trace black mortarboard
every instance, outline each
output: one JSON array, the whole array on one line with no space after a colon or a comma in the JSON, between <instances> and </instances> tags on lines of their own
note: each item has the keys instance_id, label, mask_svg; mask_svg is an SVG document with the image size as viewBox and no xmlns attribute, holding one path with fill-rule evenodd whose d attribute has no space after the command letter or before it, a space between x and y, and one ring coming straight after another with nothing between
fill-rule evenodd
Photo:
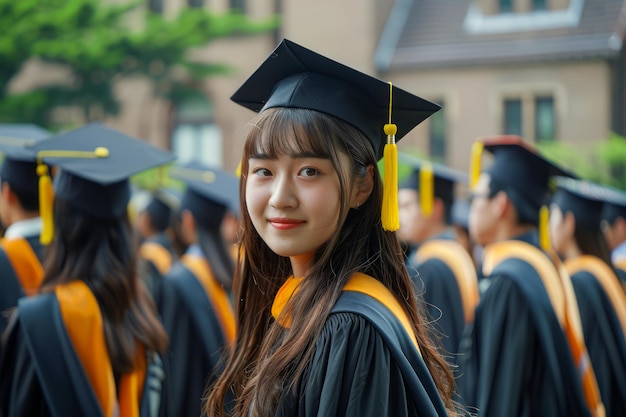
<instances>
[{"instance_id":1,"label":"black mortarboard","mask_svg":"<svg viewBox=\"0 0 626 417\"><path fill-rule=\"evenodd\" d=\"M55 179L55 195L64 200L80 211L98 218L110 218L118 216L126 210L130 197L130 185L128 180L131 175L176 159L172 153L155 147L146 142L129 136L116 130L94 123L74 130L62 133L36 145L35 149L43 161L59 167L60 171Z\"/></svg>"},{"instance_id":2,"label":"black mortarboard","mask_svg":"<svg viewBox=\"0 0 626 417\"><path fill-rule=\"evenodd\" d=\"M549 161L544 157L529 143L517 136L507 135L489 138L479 141L486 150L493 154L493 162L484 171L490 175L492 184L496 183L502 188L515 191L533 211L537 212L549 197L550 185L549 179L553 176L575 177L575 175Z\"/></svg>"},{"instance_id":3,"label":"black mortarboard","mask_svg":"<svg viewBox=\"0 0 626 417\"><path fill-rule=\"evenodd\" d=\"M22 200L22 204L26 204L33 207L37 207L37 188L38 178L36 170L36 154L33 147L37 142L50 136L50 132L42 128L35 125L25 124L0 124L0 152L3 152L4 158L0 172L0 177L3 181L7 181L13 189L21 198L31 203Z\"/></svg>"},{"instance_id":4,"label":"black mortarboard","mask_svg":"<svg viewBox=\"0 0 626 417\"><path fill-rule=\"evenodd\" d=\"M408 178L401 183L399 189L413 189L420 192L420 203L424 198L432 200L433 196L442 199L449 207L454 199L454 194L455 184L467 184L468 180L468 174L464 172L453 169L443 165L424 160L402 153L399 156L399 163L409 165L412 170ZM426 197L424 190L424 186L433 192Z\"/></svg>"},{"instance_id":5,"label":"black mortarboard","mask_svg":"<svg viewBox=\"0 0 626 417\"><path fill-rule=\"evenodd\" d=\"M205 165L198 162L192 162L179 166L175 166L170 169L169 175L173 178L183 180L187 185L181 201L180 209L190 211L201 225L212 230L218 229L227 210L239 213L239 181L236 176L218 168Z\"/></svg>"},{"instance_id":6,"label":"black mortarboard","mask_svg":"<svg viewBox=\"0 0 626 417\"><path fill-rule=\"evenodd\" d=\"M555 182L557 189L552 198L552 203L558 206L564 213L571 212L576 219L576 223L591 229L600 227L601 218L603 203L607 195L607 189L585 180L576 180L572 178L564 177L556 177Z\"/></svg>"},{"instance_id":7,"label":"black mortarboard","mask_svg":"<svg viewBox=\"0 0 626 417\"><path fill-rule=\"evenodd\" d=\"M626 221L626 194L624 191L610 188L604 197L604 201L602 213L602 220L606 221L610 224L613 224L615 220L620 217Z\"/></svg>"},{"instance_id":8,"label":"black mortarboard","mask_svg":"<svg viewBox=\"0 0 626 417\"><path fill-rule=\"evenodd\" d=\"M378 157L382 157L383 146L387 140L382 127L387 123L397 124L396 142L421 122L440 109L439 106L394 86L392 93L393 102L390 122L390 84L351 68L285 39L278 46L263 63L231 97L233 101L256 112L269 108L278 107L300 108L315 110L334 116L351 124L365 134L372 144Z\"/></svg>"}]
</instances>

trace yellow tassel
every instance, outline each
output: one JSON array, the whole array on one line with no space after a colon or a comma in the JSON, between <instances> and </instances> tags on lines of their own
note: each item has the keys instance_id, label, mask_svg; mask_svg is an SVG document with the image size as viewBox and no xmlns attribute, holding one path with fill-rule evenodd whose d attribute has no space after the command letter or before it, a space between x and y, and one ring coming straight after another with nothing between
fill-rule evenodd
<instances>
[{"instance_id":1,"label":"yellow tassel","mask_svg":"<svg viewBox=\"0 0 626 417\"><path fill-rule=\"evenodd\" d=\"M240 177L242 172L242 162L239 162L238 167L237 165L235 173L237 177Z\"/></svg>"},{"instance_id":2,"label":"yellow tassel","mask_svg":"<svg viewBox=\"0 0 626 417\"><path fill-rule=\"evenodd\" d=\"M432 214L434 202L434 174L432 166L430 163L424 163L420 169L419 178L420 182L419 187L419 195L421 212L425 217L429 217Z\"/></svg>"},{"instance_id":3,"label":"yellow tassel","mask_svg":"<svg viewBox=\"0 0 626 417\"><path fill-rule=\"evenodd\" d=\"M397 147L395 143L395 134L398 128L393 124L386 124L384 130L388 137L383 156L384 160L384 182L383 195L382 218L382 226L385 231L397 231L399 227L398 198L398 154Z\"/></svg>"},{"instance_id":4,"label":"yellow tassel","mask_svg":"<svg viewBox=\"0 0 626 417\"><path fill-rule=\"evenodd\" d=\"M541 207L539 214L539 242L540 246L543 250L547 251L551 250L551 244L550 240L548 224L549 220L549 208L545 205Z\"/></svg>"},{"instance_id":5,"label":"yellow tassel","mask_svg":"<svg viewBox=\"0 0 626 417\"><path fill-rule=\"evenodd\" d=\"M470 180L469 184L471 190L476 186L479 177L481 173L481 162L482 154L484 146L482 142L478 141L472 145L471 151L470 170Z\"/></svg>"},{"instance_id":6,"label":"yellow tassel","mask_svg":"<svg viewBox=\"0 0 626 417\"><path fill-rule=\"evenodd\" d=\"M41 164L37 166L37 173L39 177L38 186L39 198L40 214L42 221L42 231L40 237L40 242L44 245L50 244L54 236L54 220L53 215L54 191L51 179L48 172L48 166Z\"/></svg>"}]
</instances>

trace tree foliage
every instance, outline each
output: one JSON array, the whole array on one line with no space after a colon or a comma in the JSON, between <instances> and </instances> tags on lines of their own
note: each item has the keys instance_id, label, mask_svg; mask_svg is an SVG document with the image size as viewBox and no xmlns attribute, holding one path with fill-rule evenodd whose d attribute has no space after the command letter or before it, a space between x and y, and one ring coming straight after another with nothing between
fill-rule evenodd
<instances>
[{"instance_id":1,"label":"tree foliage","mask_svg":"<svg viewBox=\"0 0 626 417\"><path fill-rule=\"evenodd\" d=\"M228 67L218 62L198 62L189 58L190 50L207 44L215 39L236 34L252 34L272 29L276 23L274 19L262 22L251 22L239 13L215 14L203 9L185 9L171 20L146 10L140 1L119 5L106 5L99 0L0 0L0 27L4 28L0 41L0 121L11 122L27 121L49 126L49 111L56 106L76 106L82 110L86 120L119 112L119 104L114 94L115 81L124 76L143 76L153 81L155 95L174 101L180 100L205 77L228 71ZM8 95L8 84L33 57L71 69L72 76L67 82L39 87L26 93ZM138 17L141 24L129 25L129 21L137 22Z\"/></svg>"}]
</instances>

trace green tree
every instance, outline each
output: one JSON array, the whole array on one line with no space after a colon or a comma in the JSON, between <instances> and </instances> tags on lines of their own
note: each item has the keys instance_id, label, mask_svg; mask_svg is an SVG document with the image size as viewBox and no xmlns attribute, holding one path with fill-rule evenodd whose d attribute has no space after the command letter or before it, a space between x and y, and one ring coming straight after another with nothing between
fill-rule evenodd
<instances>
[{"instance_id":1,"label":"green tree","mask_svg":"<svg viewBox=\"0 0 626 417\"><path fill-rule=\"evenodd\" d=\"M112 90L117 79L126 76L144 76L153 81L154 94L171 101L182 100L204 77L225 72L229 69L220 63L201 63L189 59L189 51L195 47L203 46L215 39L236 34L252 34L268 30L276 26L275 18L259 23L250 22L240 13L215 14L203 9L184 9L175 19L166 19L159 15L144 11L138 2L121 5L103 5L100 0L0 0L0 26L4 29L0 40L0 121L29 121L49 126L49 110L57 106L74 106L82 109L85 120L99 119L119 112L119 105ZM28 60L34 57L70 68L72 76L66 83L43 86L27 93L8 95L7 85ZM144 16L142 28L133 30L127 25L128 19L139 15Z\"/></svg>"}]
</instances>

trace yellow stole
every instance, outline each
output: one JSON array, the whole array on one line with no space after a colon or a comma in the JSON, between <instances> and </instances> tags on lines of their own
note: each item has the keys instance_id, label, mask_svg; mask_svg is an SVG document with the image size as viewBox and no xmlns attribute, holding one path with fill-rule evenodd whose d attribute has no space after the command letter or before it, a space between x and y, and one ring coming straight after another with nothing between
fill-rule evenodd
<instances>
[{"instance_id":1,"label":"yellow stole","mask_svg":"<svg viewBox=\"0 0 626 417\"><path fill-rule=\"evenodd\" d=\"M228 343L232 343L235 337L236 331L234 314L230 300L225 290L212 273L209 263L202 257L185 254L181 257L181 261L196 277L204 289L208 298L214 309L225 338Z\"/></svg>"},{"instance_id":2,"label":"yellow stole","mask_svg":"<svg viewBox=\"0 0 626 417\"><path fill-rule=\"evenodd\" d=\"M87 285L82 280L56 286L54 290L58 301L66 330L99 402L105 417L119 416L124 417L138 417L146 370L146 361L143 347L138 344L135 369L132 373L121 375L118 398L116 398L116 386L105 339L101 313L97 300Z\"/></svg>"},{"instance_id":3,"label":"yellow stole","mask_svg":"<svg viewBox=\"0 0 626 417\"><path fill-rule=\"evenodd\" d=\"M359 292L367 295L375 299L387 307L400 322L402 326L410 337L418 351L421 353L410 319L402 307L390 291L379 281L372 277L362 273L357 272L352 275L344 287L343 291ZM278 291L275 297L271 310L273 316L282 327L289 328L291 325L291 317L282 314L284 308L291 298L297 291L302 279L302 278L289 277Z\"/></svg>"},{"instance_id":4,"label":"yellow stole","mask_svg":"<svg viewBox=\"0 0 626 417\"><path fill-rule=\"evenodd\" d=\"M479 301L479 296L477 272L471 258L465 249L458 243L454 241L438 239L428 241L421 245L415 255L415 257L418 265L430 259L438 259L444 262L452 271L457 282L460 293L466 323L472 323L475 309Z\"/></svg>"},{"instance_id":5,"label":"yellow stole","mask_svg":"<svg viewBox=\"0 0 626 417\"><path fill-rule=\"evenodd\" d=\"M140 257L153 263L159 272L163 275L168 273L172 265L172 256L170 252L161 245L155 242L145 242L140 246L139 251Z\"/></svg>"},{"instance_id":6,"label":"yellow stole","mask_svg":"<svg viewBox=\"0 0 626 417\"><path fill-rule=\"evenodd\" d=\"M600 283L604 291L611 303L621 325L622 333L626 338L626 295L621 289L618 278L608 265L607 265L600 259L594 256L588 255L583 255L573 259L569 259L564 262L567 271L571 275L581 271L587 271L593 275Z\"/></svg>"},{"instance_id":7,"label":"yellow stole","mask_svg":"<svg viewBox=\"0 0 626 417\"><path fill-rule=\"evenodd\" d=\"M26 295L29 296L37 293L43 279L44 271L40 261L27 240L22 237L17 239L3 239L0 241L10 263L15 272Z\"/></svg>"}]
</instances>

